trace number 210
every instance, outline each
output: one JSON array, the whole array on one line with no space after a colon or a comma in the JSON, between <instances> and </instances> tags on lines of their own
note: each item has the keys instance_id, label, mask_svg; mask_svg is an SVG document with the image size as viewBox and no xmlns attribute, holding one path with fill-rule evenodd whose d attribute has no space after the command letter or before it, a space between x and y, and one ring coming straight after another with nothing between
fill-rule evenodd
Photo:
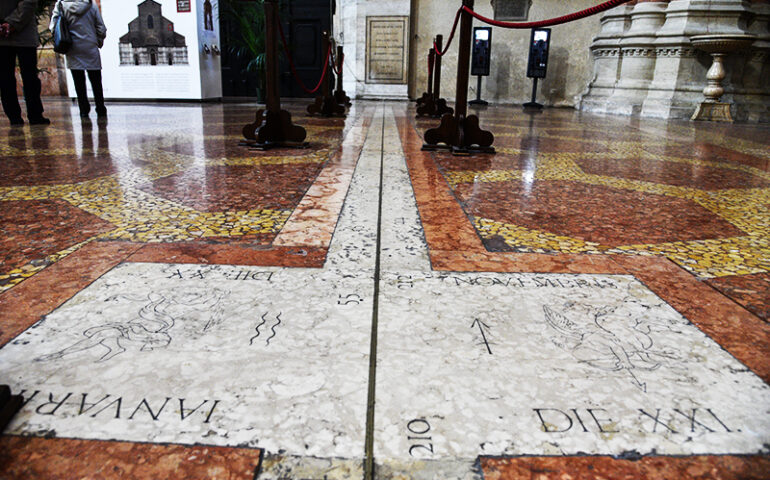
<instances>
[{"instance_id":1,"label":"number 210","mask_svg":"<svg viewBox=\"0 0 770 480\"><path fill-rule=\"evenodd\" d=\"M430 432L431 428L430 424L424 419L415 419L408 422L407 427L410 434L415 434L407 437L411 444L409 451L410 456L415 456L414 453L415 450L423 449L428 451L432 456L434 452L433 448L432 437L427 435Z\"/></svg>"}]
</instances>

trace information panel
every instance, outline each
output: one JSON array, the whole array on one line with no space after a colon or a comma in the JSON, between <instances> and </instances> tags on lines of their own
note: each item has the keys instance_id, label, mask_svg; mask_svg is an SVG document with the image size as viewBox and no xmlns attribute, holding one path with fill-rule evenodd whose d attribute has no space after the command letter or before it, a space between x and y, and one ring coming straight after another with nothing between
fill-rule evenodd
<instances>
[{"instance_id":1,"label":"information panel","mask_svg":"<svg viewBox=\"0 0 770 480\"><path fill-rule=\"evenodd\" d=\"M221 65L219 39L218 12L218 0L101 0L101 11L107 30L107 37L101 50L104 94L106 99L189 99L196 100L221 97ZM74 98L75 88L68 74L69 91Z\"/></svg>"},{"instance_id":2,"label":"information panel","mask_svg":"<svg viewBox=\"0 0 770 480\"><path fill-rule=\"evenodd\" d=\"M366 58L366 83L393 84L407 84L407 77L408 22L409 16L368 16L367 21Z\"/></svg>"}]
</instances>

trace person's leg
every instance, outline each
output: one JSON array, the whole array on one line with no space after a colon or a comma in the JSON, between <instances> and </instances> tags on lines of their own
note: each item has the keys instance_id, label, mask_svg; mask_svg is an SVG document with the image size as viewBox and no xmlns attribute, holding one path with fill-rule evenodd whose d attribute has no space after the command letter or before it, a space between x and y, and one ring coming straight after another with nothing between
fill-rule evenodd
<instances>
[{"instance_id":1,"label":"person's leg","mask_svg":"<svg viewBox=\"0 0 770 480\"><path fill-rule=\"evenodd\" d=\"M15 67L16 61L16 55L14 47L6 46L0 46L0 95L4 112L12 124L23 124L21 113L21 108L19 104L16 89Z\"/></svg>"},{"instance_id":2,"label":"person's leg","mask_svg":"<svg viewBox=\"0 0 770 480\"><path fill-rule=\"evenodd\" d=\"M90 104L87 95L86 83L84 70L70 70L73 78L73 82L75 86L76 93L81 116L88 116L90 109Z\"/></svg>"},{"instance_id":3,"label":"person's leg","mask_svg":"<svg viewBox=\"0 0 770 480\"><path fill-rule=\"evenodd\" d=\"M88 77L91 84L95 102L97 115L101 117L105 116L107 112L104 102L104 97L103 92L101 70L88 70Z\"/></svg>"},{"instance_id":4,"label":"person's leg","mask_svg":"<svg viewBox=\"0 0 770 480\"><path fill-rule=\"evenodd\" d=\"M24 95L26 103L27 115L30 122L39 124L50 123L43 116L43 107L41 99L41 83L38 76L37 63L37 51L36 47L16 47L19 63L20 70L24 88Z\"/></svg>"}]
</instances>

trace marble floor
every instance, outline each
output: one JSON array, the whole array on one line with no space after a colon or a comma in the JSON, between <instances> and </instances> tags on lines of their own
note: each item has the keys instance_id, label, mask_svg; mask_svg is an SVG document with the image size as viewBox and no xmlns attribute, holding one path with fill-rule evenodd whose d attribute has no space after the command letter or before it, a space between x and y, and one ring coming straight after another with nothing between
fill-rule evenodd
<instances>
[{"instance_id":1,"label":"marble floor","mask_svg":"<svg viewBox=\"0 0 770 480\"><path fill-rule=\"evenodd\" d=\"M497 154L464 156L421 151L423 130L437 125L404 103L356 102L345 119L307 117L300 102L287 107L308 133L309 149L258 152L239 145L241 127L253 120L255 107L241 104L113 104L107 122L82 121L68 102L46 104L52 126L11 128L0 122L0 382L24 397L24 405L0 437L0 479L416 479L468 480L557 479L767 479L770 463L770 127L644 120L554 109L533 115L511 107L480 109L481 125L495 133Z\"/></svg>"}]
</instances>

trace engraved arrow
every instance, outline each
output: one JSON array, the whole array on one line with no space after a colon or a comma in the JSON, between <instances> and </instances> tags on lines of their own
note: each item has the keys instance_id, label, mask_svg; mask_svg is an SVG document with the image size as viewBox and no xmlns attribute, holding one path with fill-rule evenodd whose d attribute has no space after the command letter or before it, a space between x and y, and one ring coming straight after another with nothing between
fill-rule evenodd
<instances>
[{"instance_id":1,"label":"engraved arrow","mask_svg":"<svg viewBox=\"0 0 770 480\"><path fill-rule=\"evenodd\" d=\"M483 341L490 355L492 355L492 352L484 330L484 328L489 329L491 328L483 322L476 318L470 327L473 328L477 325L481 333Z\"/></svg>"}]
</instances>

